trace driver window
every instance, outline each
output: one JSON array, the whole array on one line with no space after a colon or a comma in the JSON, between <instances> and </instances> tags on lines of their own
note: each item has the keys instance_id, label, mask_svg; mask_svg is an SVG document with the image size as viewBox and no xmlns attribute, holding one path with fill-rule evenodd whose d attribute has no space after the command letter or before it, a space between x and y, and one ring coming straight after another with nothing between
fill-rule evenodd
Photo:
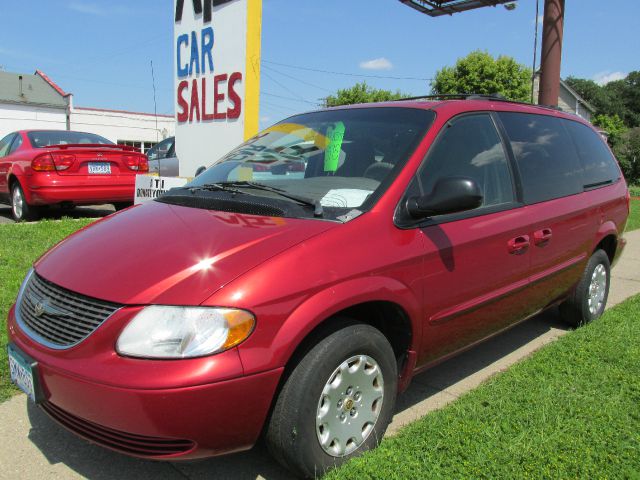
<instances>
[{"instance_id":1,"label":"driver window","mask_svg":"<svg viewBox=\"0 0 640 480\"><path fill-rule=\"evenodd\" d=\"M430 149L426 160L418 172L418 183L422 195L429 195L438 180L445 177L458 176L469 177L476 181L484 197L482 207L498 205L513 202L515 198L508 160L501 141L491 117L487 114L474 114L456 118L447 123L434 144Z\"/></svg>"}]
</instances>

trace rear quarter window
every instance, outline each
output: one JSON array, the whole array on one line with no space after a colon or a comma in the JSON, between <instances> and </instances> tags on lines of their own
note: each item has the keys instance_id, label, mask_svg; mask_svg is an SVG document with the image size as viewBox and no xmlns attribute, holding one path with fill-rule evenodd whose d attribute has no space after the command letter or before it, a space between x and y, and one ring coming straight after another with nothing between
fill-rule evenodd
<instances>
[{"instance_id":1,"label":"rear quarter window","mask_svg":"<svg viewBox=\"0 0 640 480\"><path fill-rule=\"evenodd\" d=\"M562 120L563 124L567 129L572 138L584 171L584 188L593 188L606 185L615 182L620 176L620 172L617 166L617 163L611 152L600 135L587 126L575 121L567 120Z\"/></svg>"},{"instance_id":2,"label":"rear quarter window","mask_svg":"<svg viewBox=\"0 0 640 480\"><path fill-rule=\"evenodd\" d=\"M507 112L499 112L499 116L507 133L518 167L522 183L524 203L532 204L583 192L583 172L572 139L558 118L542 115Z\"/></svg>"}]
</instances>

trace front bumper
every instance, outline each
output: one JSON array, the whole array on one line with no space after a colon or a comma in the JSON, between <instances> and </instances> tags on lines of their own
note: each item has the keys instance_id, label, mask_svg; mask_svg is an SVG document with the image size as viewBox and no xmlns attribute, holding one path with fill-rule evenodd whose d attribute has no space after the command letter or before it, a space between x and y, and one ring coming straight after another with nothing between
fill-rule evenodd
<instances>
[{"instance_id":1,"label":"front bumper","mask_svg":"<svg viewBox=\"0 0 640 480\"><path fill-rule=\"evenodd\" d=\"M241 376L205 384L158 387L176 377L176 363L190 362L189 371L216 367L206 359L158 362L121 358L114 351L109 360L114 368L112 378L104 377L100 370L106 365L94 365L98 381L78 372L76 363L81 360L86 373L93 363L105 363L99 352L91 356L91 349L100 347L96 339L90 338L63 353L48 349L32 340L16 325L13 307L8 321L9 341L38 362L38 374L45 399L41 406L56 421L75 433L93 442L128 455L158 459L198 459L251 448L260 434L283 369L279 368L249 376ZM222 369L226 364L240 362L236 351L227 351L227 360L217 363ZM138 380L140 364L148 361L148 381ZM131 377L127 376L126 363L138 363L137 368L132 368ZM107 321L99 330L111 323ZM120 369L118 363L126 365ZM166 376L162 365L166 365Z\"/></svg>"}]
</instances>

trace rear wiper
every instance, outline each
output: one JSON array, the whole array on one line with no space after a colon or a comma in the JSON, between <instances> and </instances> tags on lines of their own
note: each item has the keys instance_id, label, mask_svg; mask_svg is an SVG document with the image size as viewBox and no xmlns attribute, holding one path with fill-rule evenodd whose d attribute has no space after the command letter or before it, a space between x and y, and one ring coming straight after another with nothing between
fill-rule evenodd
<instances>
[{"instance_id":1,"label":"rear wiper","mask_svg":"<svg viewBox=\"0 0 640 480\"><path fill-rule=\"evenodd\" d=\"M271 192L281 196L295 201L299 203L313 208L315 217L323 217L323 209L320 200L314 200L309 198L288 193L286 190L251 181L229 181L227 182L223 182L212 184L220 187L231 188L232 191L236 189L232 187L241 188L251 188Z\"/></svg>"}]
</instances>

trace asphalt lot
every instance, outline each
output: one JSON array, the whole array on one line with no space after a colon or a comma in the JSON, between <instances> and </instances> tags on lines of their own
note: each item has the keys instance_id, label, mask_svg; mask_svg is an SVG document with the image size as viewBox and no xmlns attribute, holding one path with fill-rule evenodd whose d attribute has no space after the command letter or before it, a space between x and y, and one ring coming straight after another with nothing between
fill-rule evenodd
<instances>
[{"instance_id":1,"label":"asphalt lot","mask_svg":"<svg viewBox=\"0 0 640 480\"><path fill-rule=\"evenodd\" d=\"M196 462L159 462L135 459L92 445L61 428L37 407L30 403L22 393L0 405L0 479L27 479L40 480L44 478L68 479L85 478L102 480L128 478L140 480L184 479L288 479L292 477L271 458L263 445L259 444L250 451ZM404 425L453 401L461 395L569 331L560 320L557 310L550 310L521 324L502 334L414 378L410 389L399 397L395 415L387 433L391 435ZM628 245L621 259L613 270L608 308L635 294L640 293L640 230L626 234Z\"/></svg>"},{"instance_id":2,"label":"asphalt lot","mask_svg":"<svg viewBox=\"0 0 640 480\"><path fill-rule=\"evenodd\" d=\"M59 207L49 207L44 210L43 211L42 219L59 219L63 217L80 218L102 217L115 212L114 205L106 204L104 205L100 205L82 206L69 209L69 208L64 209ZM15 223L12 216L10 205L0 203L0 224Z\"/></svg>"}]
</instances>

